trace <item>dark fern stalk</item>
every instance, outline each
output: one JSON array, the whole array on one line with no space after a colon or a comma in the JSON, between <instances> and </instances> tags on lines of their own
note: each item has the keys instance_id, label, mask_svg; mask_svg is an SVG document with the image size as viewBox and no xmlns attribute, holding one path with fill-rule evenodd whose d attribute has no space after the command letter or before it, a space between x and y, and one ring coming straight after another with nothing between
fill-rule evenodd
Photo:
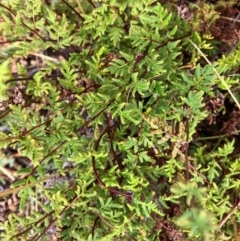
<instances>
[{"instance_id":1,"label":"dark fern stalk","mask_svg":"<svg viewBox=\"0 0 240 241\"><path fill-rule=\"evenodd\" d=\"M191 20L184 19L169 2L152 0L131 1L64 1L16 1L0 4L1 21L0 26L1 35L6 38L5 43L12 43L14 47L6 46L0 66L0 121L9 127L11 133L0 132L0 148L16 148L21 155L29 158L31 165L16 171L16 180L11 189L3 191L1 197L17 192L20 200L19 210L23 213L10 214L2 226L1 240L47 240L51 229L60 240L174 240L214 240L220 235L226 241L231 225L230 215L240 219L235 201L239 192L239 162L236 158L230 162L229 157L234 149L234 140L228 140L229 135L218 134L223 138L218 143L203 134L201 127L211 117L216 123L221 111L213 107L219 92L224 92L213 70L213 66L225 77L228 85L236 88L236 80L226 75L237 73L239 52L237 47L231 54L216 61L209 67L190 42L194 42L211 57L217 49L216 42L206 41L206 36L200 31L205 17L200 14ZM36 72L30 73L27 66L22 66L20 59L37 61ZM13 60L17 62L17 72L12 77L11 64ZM28 216L24 211L29 203L35 207ZM205 6L204 11L214 16L215 12ZM226 230L219 230L225 224Z\"/></svg>"}]
</instances>

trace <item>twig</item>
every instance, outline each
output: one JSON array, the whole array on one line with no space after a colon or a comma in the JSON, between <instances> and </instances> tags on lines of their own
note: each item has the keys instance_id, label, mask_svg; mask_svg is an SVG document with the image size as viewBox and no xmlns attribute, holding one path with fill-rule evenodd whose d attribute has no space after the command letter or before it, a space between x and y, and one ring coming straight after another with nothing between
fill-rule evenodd
<instances>
[{"instance_id":1,"label":"twig","mask_svg":"<svg viewBox=\"0 0 240 241\"><path fill-rule=\"evenodd\" d=\"M9 171L5 168L1 166L0 167L0 171L5 175L12 181L15 181L15 178L10 171Z\"/></svg>"},{"instance_id":2,"label":"twig","mask_svg":"<svg viewBox=\"0 0 240 241\"><path fill-rule=\"evenodd\" d=\"M240 199L231 209L227 215L219 222L218 227L221 228L227 221L231 216L236 209L240 207Z\"/></svg>"},{"instance_id":3,"label":"twig","mask_svg":"<svg viewBox=\"0 0 240 241\"><path fill-rule=\"evenodd\" d=\"M59 60L56 59L46 55L38 53L32 52L31 52L28 54L39 57L43 59L44 59L57 63L59 63Z\"/></svg>"}]
</instances>

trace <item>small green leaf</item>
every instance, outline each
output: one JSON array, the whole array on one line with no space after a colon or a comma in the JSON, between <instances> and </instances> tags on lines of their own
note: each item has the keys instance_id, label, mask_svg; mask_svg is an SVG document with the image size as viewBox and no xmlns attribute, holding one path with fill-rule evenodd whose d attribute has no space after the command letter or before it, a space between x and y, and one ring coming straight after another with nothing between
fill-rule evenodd
<instances>
[{"instance_id":1,"label":"small green leaf","mask_svg":"<svg viewBox=\"0 0 240 241\"><path fill-rule=\"evenodd\" d=\"M2 100L6 100L8 99L6 93L9 87L7 83L5 82L11 78L11 77L10 60L8 60L4 61L4 62L0 64L0 99Z\"/></svg>"},{"instance_id":2,"label":"small green leaf","mask_svg":"<svg viewBox=\"0 0 240 241\"><path fill-rule=\"evenodd\" d=\"M11 189L12 188L20 186L24 186L26 184L26 180L19 180L15 182L11 185Z\"/></svg>"}]
</instances>

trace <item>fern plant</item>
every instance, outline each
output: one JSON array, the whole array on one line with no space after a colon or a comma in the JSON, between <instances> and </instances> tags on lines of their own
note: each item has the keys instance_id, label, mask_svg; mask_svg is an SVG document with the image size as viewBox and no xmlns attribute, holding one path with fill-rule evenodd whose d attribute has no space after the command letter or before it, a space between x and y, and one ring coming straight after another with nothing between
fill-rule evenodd
<instances>
[{"instance_id":1,"label":"fern plant","mask_svg":"<svg viewBox=\"0 0 240 241\"><path fill-rule=\"evenodd\" d=\"M0 3L1 20L0 25L1 34L8 40L15 43L13 47L5 49L5 56L0 66L1 76L1 88L0 97L2 102L1 121L8 123L11 133L1 132L1 148L13 147L31 160L31 166L19 170L16 174L19 178L10 189L0 193L1 198L17 192L20 198L19 214L10 214L7 221L1 225L1 240L48 240L51 233L63 240L162 240L164 236L171 240L213 240L218 235L229 236L229 227L225 231L220 229L218 223L231 211L239 219L236 208L232 209L234 195L228 195L233 189L235 194L239 191L239 166L238 161L230 163L227 156L233 151L234 141L216 149L209 154L204 148L204 142L195 138L196 128L209 114L205 106L205 100L216 95L216 86L220 85L213 68L215 67L223 73L231 68L232 59L224 57L210 66L203 66L201 56L191 58L190 63L185 63L185 53L196 56L196 48L187 40L204 44L199 33L185 20L163 3L155 0L127 1L64 1L47 1L15 0ZM36 55L39 62L32 72L17 62L17 72L11 73L11 61ZM30 200L34 207L30 214L26 215L25 208ZM17 100L16 90L21 93L21 98ZM236 82L228 81L229 87Z\"/></svg>"}]
</instances>

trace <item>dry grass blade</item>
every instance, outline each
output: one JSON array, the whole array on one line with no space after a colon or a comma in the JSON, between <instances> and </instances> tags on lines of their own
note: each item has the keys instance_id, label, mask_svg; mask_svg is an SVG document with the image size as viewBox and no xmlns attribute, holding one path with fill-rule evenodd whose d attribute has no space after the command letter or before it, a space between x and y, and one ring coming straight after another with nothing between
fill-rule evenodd
<instances>
[{"instance_id":1,"label":"dry grass blade","mask_svg":"<svg viewBox=\"0 0 240 241\"><path fill-rule=\"evenodd\" d=\"M220 75L216 69L214 67L213 69L214 71L219 79L220 79L224 86L227 90L230 95L240 110L240 105L239 103L230 89L227 84L224 80ZM205 54L201 51L195 43L189 39L190 42L198 51L211 67L212 64L208 59Z\"/></svg>"},{"instance_id":2,"label":"dry grass blade","mask_svg":"<svg viewBox=\"0 0 240 241\"><path fill-rule=\"evenodd\" d=\"M35 185L42 183L40 182L45 182L45 181L50 179L58 175L56 174L52 174L54 175L50 175L42 179L38 180L35 182L30 183L20 186L4 190L5 191L0 192L0 198L3 197L5 197L9 195L14 193L19 192L19 191L27 188L37 186Z\"/></svg>"}]
</instances>

